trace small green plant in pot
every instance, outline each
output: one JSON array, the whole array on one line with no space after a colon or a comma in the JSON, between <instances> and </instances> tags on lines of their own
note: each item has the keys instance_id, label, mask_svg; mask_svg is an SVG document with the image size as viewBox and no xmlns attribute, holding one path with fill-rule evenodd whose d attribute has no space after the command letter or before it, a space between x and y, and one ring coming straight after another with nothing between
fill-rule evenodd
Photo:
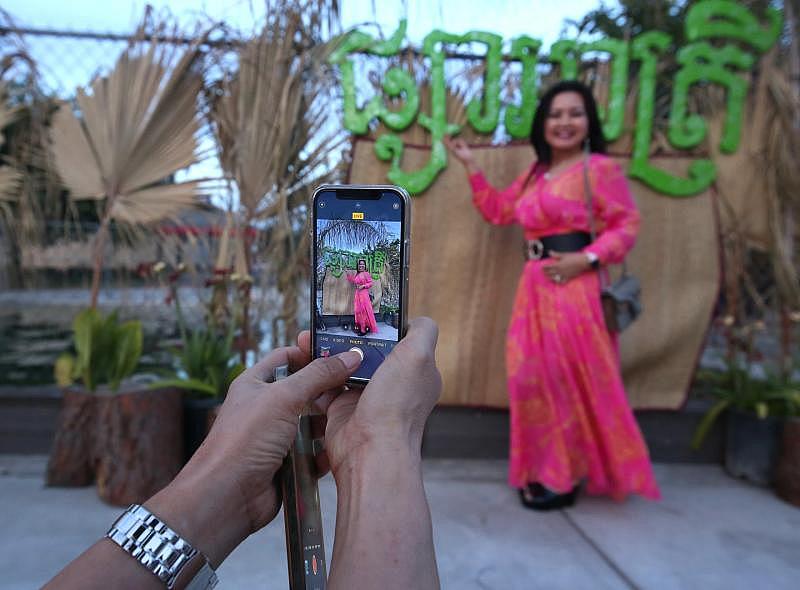
<instances>
[{"instance_id":1,"label":"small green plant in pot","mask_svg":"<svg viewBox=\"0 0 800 590\"><path fill-rule=\"evenodd\" d=\"M234 345L237 328L236 313L230 310L228 291L229 283L237 283L236 278L225 271L215 271L214 277L206 283L212 290L203 323L199 327L189 328L183 312L177 281L186 268L180 264L168 277L169 291L167 302L174 305L180 338L180 346L172 349L175 371L164 379L153 383L151 387L175 387L185 392L184 403L184 438L185 460L189 458L202 442L216 415L216 410L223 400L231 383L246 368L239 360L239 352ZM158 274L165 269L162 262L153 267Z\"/></svg>"},{"instance_id":2,"label":"small green plant in pot","mask_svg":"<svg viewBox=\"0 0 800 590\"><path fill-rule=\"evenodd\" d=\"M154 383L153 386L172 386L204 396L220 399L224 397L232 381L244 370L244 366L238 360L238 354L233 347L235 331L235 323L230 321L225 333L221 335L210 322L199 328L193 329L187 328L181 309L179 301L176 296L175 302L182 347L173 350L177 364L175 376Z\"/></svg>"},{"instance_id":3,"label":"small green plant in pot","mask_svg":"<svg viewBox=\"0 0 800 590\"><path fill-rule=\"evenodd\" d=\"M90 308L80 312L73 322L73 340L76 354L66 352L59 356L55 365L55 376L57 384L63 388L69 387L79 381L87 391L94 393L100 384L106 384L115 393L124 379L132 375L138 365L142 351L142 331L141 322L134 320L120 323L116 311L105 317L95 309Z\"/></svg>"},{"instance_id":4,"label":"small green plant in pot","mask_svg":"<svg viewBox=\"0 0 800 590\"><path fill-rule=\"evenodd\" d=\"M180 391L173 389L151 389L128 380L136 371L142 352L142 327L139 321L120 322L116 312L104 316L94 308L79 312L73 323L73 352L62 354L56 362L55 371L57 382L64 388L64 399L47 471L48 485L87 485L95 478L99 496L108 503L122 505L143 501L171 480L180 468L182 457L182 420Z\"/></svg>"},{"instance_id":5,"label":"small green plant in pot","mask_svg":"<svg viewBox=\"0 0 800 590\"><path fill-rule=\"evenodd\" d=\"M779 449L784 420L788 417L800 415L800 386L786 378L768 375L764 378L754 378L751 364L729 361L726 372L706 373L706 379L711 382L710 392L717 399L696 429L692 442L693 449L699 448L714 424L723 414L727 414L726 434L725 467L730 474L761 485L772 484Z\"/></svg>"}]
</instances>

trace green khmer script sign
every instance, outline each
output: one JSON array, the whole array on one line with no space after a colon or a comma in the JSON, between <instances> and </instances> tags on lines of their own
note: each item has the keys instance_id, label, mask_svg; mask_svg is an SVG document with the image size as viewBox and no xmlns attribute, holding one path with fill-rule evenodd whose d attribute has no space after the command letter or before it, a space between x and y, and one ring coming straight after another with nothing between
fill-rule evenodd
<instances>
[{"instance_id":1,"label":"green khmer script sign","mask_svg":"<svg viewBox=\"0 0 800 590\"><path fill-rule=\"evenodd\" d=\"M421 51L430 61L431 113L420 113L419 90L410 72L396 66L388 70L382 85L385 97L405 99L401 109L390 111L381 95L372 96L362 108L357 106L353 61L347 57L357 51L388 58L399 53L407 29L404 20L391 38L382 42L359 30L349 34L329 59L339 66L343 88L345 128L356 134L366 134L371 121L378 119L396 133L410 127L415 121L431 134L432 147L428 163L423 168L409 172L401 168L404 146L400 137L392 132L380 136L375 143L376 157L392 163L388 179L416 196L429 187L448 163L443 137L460 132L460 127L446 120L445 46L479 42L487 46L483 94L467 105L468 122L478 133L491 134L499 125L501 109L500 89L503 37L492 33L475 31L460 35L435 30L425 37ZM763 23L751 11L733 0L703 0L690 8L685 23L688 44L677 49L678 72L673 86L667 139L675 149L690 150L706 139L709 125L700 115L690 113L687 100L692 85L714 83L726 90L726 114L719 149L725 153L735 153L739 145L744 104L749 84L745 75L759 56L774 45L782 29L781 12L770 7ZM601 114L605 138L610 142L619 138L624 132L625 101L629 88L630 64L638 63L638 86L632 156L628 174L661 193L674 197L686 197L698 194L710 186L717 174L712 160L699 158L691 163L687 177L675 176L650 164L650 157L658 59L673 45L670 35L652 30L627 41L608 38L585 43L561 39L550 48L549 62L559 65L562 79L576 79L582 54L589 52L607 54L612 69L608 102ZM528 138L538 98L536 69L541 42L526 35L512 40L509 57L522 62L521 97L519 104L506 104L503 124L512 138ZM712 40L727 42L722 45L708 43Z\"/></svg>"},{"instance_id":2,"label":"green khmer script sign","mask_svg":"<svg viewBox=\"0 0 800 590\"><path fill-rule=\"evenodd\" d=\"M379 280L386 264L387 260L386 252L382 250L360 254L346 250L327 247L322 248L324 264L334 277L339 278L346 270L350 269L355 270L359 259L364 259L366 263L367 269L370 273L373 279Z\"/></svg>"}]
</instances>

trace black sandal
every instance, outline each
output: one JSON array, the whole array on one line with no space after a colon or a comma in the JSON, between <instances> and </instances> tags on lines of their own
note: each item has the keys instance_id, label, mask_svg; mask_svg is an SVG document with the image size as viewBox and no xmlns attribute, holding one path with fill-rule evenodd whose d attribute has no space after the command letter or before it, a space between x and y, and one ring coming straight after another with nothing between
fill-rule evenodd
<instances>
[{"instance_id":1,"label":"black sandal","mask_svg":"<svg viewBox=\"0 0 800 590\"><path fill-rule=\"evenodd\" d=\"M527 508L539 511L546 511L574 506L581 484L576 485L570 492L562 494L555 492L536 482L534 482L519 490L520 502Z\"/></svg>"}]
</instances>

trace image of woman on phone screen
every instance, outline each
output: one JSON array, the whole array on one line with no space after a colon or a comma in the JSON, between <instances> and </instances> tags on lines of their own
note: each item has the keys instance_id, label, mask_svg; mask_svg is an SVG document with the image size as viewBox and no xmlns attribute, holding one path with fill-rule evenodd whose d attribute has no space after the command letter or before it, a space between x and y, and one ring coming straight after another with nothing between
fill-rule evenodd
<instances>
[{"instance_id":1,"label":"image of woman on phone screen","mask_svg":"<svg viewBox=\"0 0 800 590\"><path fill-rule=\"evenodd\" d=\"M448 148L467 170L475 207L490 224L521 224L525 233L526 262L517 290L507 334L506 359L511 422L509 484L518 490L524 507L545 510L572 505L584 483L589 494L608 495L619 501L631 493L655 500L660 497L646 447L626 397L620 371L616 337L607 330L601 307L598 271L603 265L621 262L634 244L641 221L622 168L607 155L596 105L590 89L576 80L556 83L542 97L532 123L531 141L538 160L502 191L490 186L467 144L461 139L447 139ZM594 219L596 239L591 242L590 220ZM584 194L587 175L591 194ZM588 200L594 213L589 215Z\"/></svg>"},{"instance_id":2,"label":"image of woman on phone screen","mask_svg":"<svg viewBox=\"0 0 800 590\"><path fill-rule=\"evenodd\" d=\"M378 330L375 317L369 290L373 282L371 275L367 270L366 259L359 259L357 263L357 271L353 273L348 272L346 276L349 282L355 286L354 301L354 312L356 330L359 335L363 336L369 333L375 334Z\"/></svg>"}]
</instances>

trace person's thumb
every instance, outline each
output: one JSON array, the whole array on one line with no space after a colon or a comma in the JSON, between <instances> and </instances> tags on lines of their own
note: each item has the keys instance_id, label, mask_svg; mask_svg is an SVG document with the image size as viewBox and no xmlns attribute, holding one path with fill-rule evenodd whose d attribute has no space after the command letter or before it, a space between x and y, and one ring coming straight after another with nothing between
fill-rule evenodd
<instances>
[{"instance_id":1,"label":"person's thumb","mask_svg":"<svg viewBox=\"0 0 800 590\"><path fill-rule=\"evenodd\" d=\"M331 357L319 358L279 383L286 391L292 402L300 406L317 398L325 391L337 388L345 384L346 380L355 372L362 362L362 356L359 352L347 351Z\"/></svg>"}]
</instances>

